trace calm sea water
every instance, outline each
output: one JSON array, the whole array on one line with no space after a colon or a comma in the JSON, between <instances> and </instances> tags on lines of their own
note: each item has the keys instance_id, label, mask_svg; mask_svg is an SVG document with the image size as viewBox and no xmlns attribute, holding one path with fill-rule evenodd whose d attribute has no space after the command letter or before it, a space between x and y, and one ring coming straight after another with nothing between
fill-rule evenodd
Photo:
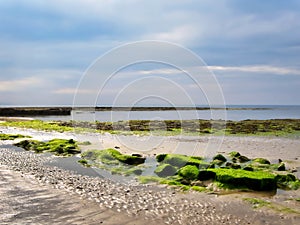
<instances>
[{"instance_id":1,"label":"calm sea water","mask_svg":"<svg viewBox=\"0 0 300 225\"><path fill-rule=\"evenodd\" d=\"M71 116L55 116L39 117L35 117L36 119L49 120L71 120L71 119L79 121L109 121L132 120L177 120L200 119L224 119L236 121L251 119L263 120L264 119L300 119L300 106L282 106L258 105L260 106L253 105L249 106L249 105L232 105L227 108L236 108L233 110L191 110L169 111L119 111L91 112L75 112L73 111Z\"/></svg>"}]
</instances>

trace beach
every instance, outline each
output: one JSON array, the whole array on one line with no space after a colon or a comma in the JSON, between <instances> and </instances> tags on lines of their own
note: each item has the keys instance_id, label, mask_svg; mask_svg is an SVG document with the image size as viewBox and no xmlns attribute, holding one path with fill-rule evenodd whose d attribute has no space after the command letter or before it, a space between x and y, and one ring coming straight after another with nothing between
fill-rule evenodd
<instances>
[{"instance_id":1,"label":"beach","mask_svg":"<svg viewBox=\"0 0 300 225\"><path fill-rule=\"evenodd\" d=\"M300 203L292 199L298 199L300 195L299 191L282 191L278 194L262 193L235 193L224 195L179 191L172 188L153 184L143 185L136 182L130 183L117 182L107 178L86 176L48 164L54 156L16 150L9 147L11 141L2 141L0 157L1 171L1 192L5 198L0 207L5 212L0 220L2 224L27 224L53 223L70 224L129 224L143 224L147 223L168 224L298 224L300 220L299 214L266 208L255 209L241 199L248 197L259 196L278 206L278 209L289 208L300 211ZM251 157L265 157L274 161L279 159L286 160L289 166L299 170L299 139L293 139L274 137L253 137L225 137L217 152L229 152L235 150ZM91 141L91 146L82 146L83 151L88 148L117 148L124 153L137 153L139 146L135 145L134 149L130 149L131 143L149 137L113 135L108 133L102 134L87 133L83 134L48 132L25 129L3 127L0 132L7 133L16 133L30 135L38 140L48 140L52 138L74 138L80 141ZM161 153L173 153L202 155L197 149L205 149L211 140L211 147L220 143L220 137L213 137L172 136L168 137L154 137L152 141L144 142L145 148L150 148L154 143L158 146L152 151L139 152L146 155L153 155ZM181 149L192 149L196 144L196 151L190 152L182 152ZM57 207L51 208L51 201L59 202ZM34 204L40 208L42 213L32 209ZM31 199L38 199L37 203L32 203ZM25 202L16 206L15 202Z\"/></svg>"}]
</instances>

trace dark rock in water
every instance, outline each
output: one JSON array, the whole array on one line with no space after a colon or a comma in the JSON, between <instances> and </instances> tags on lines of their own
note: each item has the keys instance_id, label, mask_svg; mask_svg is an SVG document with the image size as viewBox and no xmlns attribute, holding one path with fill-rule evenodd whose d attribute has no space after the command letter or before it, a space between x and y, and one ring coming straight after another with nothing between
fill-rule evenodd
<instances>
[{"instance_id":1,"label":"dark rock in water","mask_svg":"<svg viewBox=\"0 0 300 225\"><path fill-rule=\"evenodd\" d=\"M206 170L202 170L200 171L199 172L198 179L202 181L211 180L215 179L216 174L214 172Z\"/></svg>"},{"instance_id":2,"label":"dark rock in water","mask_svg":"<svg viewBox=\"0 0 300 225\"><path fill-rule=\"evenodd\" d=\"M225 165L225 167L235 169L241 169L241 166L238 164L233 163L229 162L228 161Z\"/></svg>"},{"instance_id":3,"label":"dark rock in water","mask_svg":"<svg viewBox=\"0 0 300 225\"><path fill-rule=\"evenodd\" d=\"M144 157L142 155L137 153L133 153L132 156L140 157Z\"/></svg>"},{"instance_id":4,"label":"dark rock in water","mask_svg":"<svg viewBox=\"0 0 300 225\"><path fill-rule=\"evenodd\" d=\"M280 159L278 159L278 162L281 163L283 161Z\"/></svg>"},{"instance_id":5,"label":"dark rock in water","mask_svg":"<svg viewBox=\"0 0 300 225\"><path fill-rule=\"evenodd\" d=\"M142 174L143 171L141 169L137 169L133 171L133 174L138 175L138 176Z\"/></svg>"},{"instance_id":6,"label":"dark rock in water","mask_svg":"<svg viewBox=\"0 0 300 225\"><path fill-rule=\"evenodd\" d=\"M297 169L294 168L290 171L293 173L297 172Z\"/></svg>"},{"instance_id":7,"label":"dark rock in water","mask_svg":"<svg viewBox=\"0 0 300 225\"><path fill-rule=\"evenodd\" d=\"M279 171L285 171L286 170L285 165L284 163L280 163L280 164L277 169Z\"/></svg>"},{"instance_id":8,"label":"dark rock in water","mask_svg":"<svg viewBox=\"0 0 300 225\"><path fill-rule=\"evenodd\" d=\"M165 177L174 175L176 172L177 171L176 168L168 164L162 164L160 165L156 168L154 172L159 176L161 177Z\"/></svg>"},{"instance_id":9,"label":"dark rock in water","mask_svg":"<svg viewBox=\"0 0 300 225\"><path fill-rule=\"evenodd\" d=\"M156 156L157 163L158 162L162 162L164 160L167 155L168 154L160 154Z\"/></svg>"},{"instance_id":10,"label":"dark rock in water","mask_svg":"<svg viewBox=\"0 0 300 225\"><path fill-rule=\"evenodd\" d=\"M219 160L223 162L226 162L227 160L222 154L218 154L214 156L213 159L214 160Z\"/></svg>"},{"instance_id":11,"label":"dark rock in water","mask_svg":"<svg viewBox=\"0 0 300 225\"><path fill-rule=\"evenodd\" d=\"M215 165L221 166L224 162L220 160L216 159L212 161L212 163L215 167Z\"/></svg>"},{"instance_id":12,"label":"dark rock in water","mask_svg":"<svg viewBox=\"0 0 300 225\"><path fill-rule=\"evenodd\" d=\"M116 149L120 149L120 147L118 146L113 147Z\"/></svg>"},{"instance_id":13,"label":"dark rock in water","mask_svg":"<svg viewBox=\"0 0 300 225\"><path fill-rule=\"evenodd\" d=\"M248 157L241 155L238 157L238 160L242 163L244 163L250 161L250 159Z\"/></svg>"}]
</instances>

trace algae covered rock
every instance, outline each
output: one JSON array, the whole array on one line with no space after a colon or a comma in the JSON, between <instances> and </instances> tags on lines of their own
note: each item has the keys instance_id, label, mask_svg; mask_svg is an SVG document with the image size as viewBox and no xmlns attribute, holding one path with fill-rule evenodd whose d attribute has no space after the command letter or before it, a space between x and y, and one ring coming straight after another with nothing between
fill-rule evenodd
<instances>
[{"instance_id":1,"label":"algae covered rock","mask_svg":"<svg viewBox=\"0 0 300 225\"><path fill-rule=\"evenodd\" d=\"M121 162L130 165L136 165L143 164L145 161L145 159L146 158L135 155L129 155L123 154L118 151L114 149L107 149L103 150L91 150L87 151L82 154L82 157L95 161L99 161L105 164L111 165L112 164L118 164L118 162Z\"/></svg>"},{"instance_id":2,"label":"algae covered rock","mask_svg":"<svg viewBox=\"0 0 300 225\"><path fill-rule=\"evenodd\" d=\"M266 160L268 159L260 158L257 158L253 159L253 162L256 162L262 164L266 164L270 165L271 164L270 161Z\"/></svg>"},{"instance_id":3,"label":"algae covered rock","mask_svg":"<svg viewBox=\"0 0 300 225\"><path fill-rule=\"evenodd\" d=\"M72 139L53 139L47 142L43 142L34 140L24 140L18 143L14 144L14 145L25 149L26 150L35 151L36 153L47 152L51 152L57 155L59 155L66 156L80 153L80 151L78 147L76 142Z\"/></svg>"},{"instance_id":4,"label":"algae covered rock","mask_svg":"<svg viewBox=\"0 0 300 225\"><path fill-rule=\"evenodd\" d=\"M178 175L185 179L190 180L196 180L198 178L199 172L199 168L194 165L187 165L183 167L178 171Z\"/></svg>"},{"instance_id":5,"label":"algae covered rock","mask_svg":"<svg viewBox=\"0 0 300 225\"><path fill-rule=\"evenodd\" d=\"M228 161L227 160L222 154L218 154L214 156L213 159L214 160L218 160L224 162Z\"/></svg>"},{"instance_id":6,"label":"algae covered rock","mask_svg":"<svg viewBox=\"0 0 300 225\"><path fill-rule=\"evenodd\" d=\"M230 157L231 158L236 158L240 156L241 156L239 152L233 151L228 154Z\"/></svg>"},{"instance_id":7,"label":"algae covered rock","mask_svg":"<svg viewBox=\"0 0 300 225\"><path fill-rule=\"evenodd\" d=\"M168 154L160 154L156 156L157 163L158 162L162 162L164 160L167 155Z\"/></svg>"},{"instance_id":8,"label":"algae covered rock","mask_svg":"<svg viewBox=\"0 0 300 225\"><path fill-rule=\"evenodd\" d=\"M226 185L231 188L247 188L252 190L261 191L268 191L273 190L277 188L276 180L274 175L270 173L261 171L247 171L239 169L224 169L218 168L220 169L210 169L210 171L212 171L216 173L216 181Z\"/></svg>"},{"instance_id":9,"label":"algae covered rock","mask_svg":"<svg viewBox=\"0 0 300 225\"><path fill-rule=\"evenodd\" d=\"M189 156L177 154L164 154L156 156L156 158L158 162L162 162L166 164L170 164L171 165L179 168L184 166L187 165L194 165L198 167L205 164L208 166L208 163L205 162L201 160L203 158L194 156Z\"/></svg>"},{"instance_id":10,"label":"algae covered rock","mask_svg":"<svg viewBox=\"0 0 300 225\"><path fill-rule=\"evenodd\" d=\"M31 138L30 136L26 136L19 134L6 134L0 133L0 140L14 140L20 138Z\"/></svg>"},{"instance_id":11,"label":"algae covered rock","mask_svg":"<svg viewBox=\"0 0 300 225\"><path fill-rule=\"evenodd\" d=\"M162 164L160 165L156 168L154 172L159 176L161 177L165 177L174 175L176 172L177 171L176 168L168 164Z\"/></svg>"}]
</instances>

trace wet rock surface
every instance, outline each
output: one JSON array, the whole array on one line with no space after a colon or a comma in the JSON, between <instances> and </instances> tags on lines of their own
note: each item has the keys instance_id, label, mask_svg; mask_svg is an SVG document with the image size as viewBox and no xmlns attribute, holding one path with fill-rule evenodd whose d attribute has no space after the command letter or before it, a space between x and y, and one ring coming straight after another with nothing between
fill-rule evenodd
<instances>
[{"instance_id":1,"label":"wet rock surface","mask_svg":"<svg viewBox=\"0 0 300 225\"><path fill-rule=\"evenodd\" d=\"M23 176L28 177L28 176L50 189L56 188L71 196L79 196L90 204L85 202L86 206L80 205L86 209L97 204L100 210L109 210L106 215L113 215L120 217L128 216L137 219L131 220L122 220L114 224L142 224L144 220L158 224L288 224L297 224L298 220L293 217L286 217L281 215L269 214L262 211L254 211L248 206L238 201L223 201L213 195L209 195L201 193L195 193L183 194L173 190L151 185L127 185L110 181L104 178L83 176L54 166L46 166L45 164L50 161L51 157L22 151L15 151L9 148L0 147L0 165L6 169L16 171ZM28 217L23 214L18 214L18 218L14 217L9 217L10 212L6 212L6 217L2 215L1 224L29 223L34 224L49 224L53 223L62 224L90 224L86 221L77 221L74 219L69 221L62 215L68 214L73 215L68 207L63 208L63 202L61 208L57 207L57 211L50 210L51 206L42 199L35 199L39 209L44 207L43 212L44 217L39 217L40 221L27 221ZM28 201L26 203L31 214L35 212L38 216L39 212L34 206L34 202ZM98 221L104 224L113 224L107 217ZM19 187L19 190L24 191L23 199L27 193L30 200L30 191L26 193L26 187ZM94 218L97 222L97 214L90 213L89 219ZM53 201L64 201L58 197L53 196ZM7 181L6 186L14 185ZM36 186L32 187L36 189L40 187L35 185ZM70 205L78 203L70 202ZM15 207L21 207L18 203ZM50 208L45 215L48 206ZM17 204L12 202L6 204ZM44 202L49 205L41 204ZM75 212L74 217L78 216Z\"/></svg>"}]
</instances>

